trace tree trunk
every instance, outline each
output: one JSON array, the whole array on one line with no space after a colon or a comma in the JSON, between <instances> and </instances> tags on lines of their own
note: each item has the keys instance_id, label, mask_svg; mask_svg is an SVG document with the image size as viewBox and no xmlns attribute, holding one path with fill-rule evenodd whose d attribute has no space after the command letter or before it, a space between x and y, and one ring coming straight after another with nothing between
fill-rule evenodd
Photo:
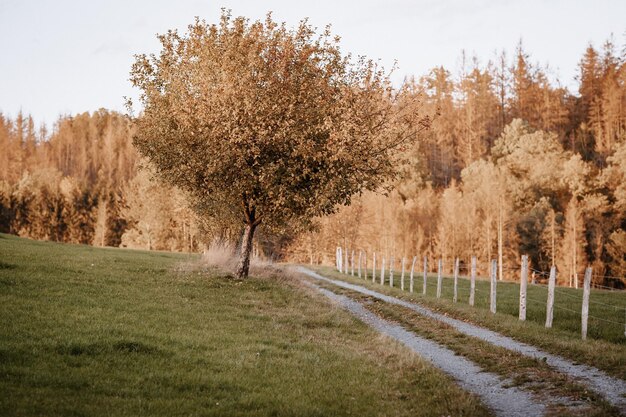
<instances>
[{"instance_id":1,"label":"tree trunk","mask_svg":"<svg viewBox=\"0 0 626 417\"><path fill-rule=\"evenodd\" d=\"M240 256L237 267L236 271L236 275L238 279L244 279L248 277L250 261L250 256L252 248L253 238L254 232L257 226L257 225L254 221L250 223L246 223L244 233L241 244L241 249Z\"/></svg>"}]
</instances>

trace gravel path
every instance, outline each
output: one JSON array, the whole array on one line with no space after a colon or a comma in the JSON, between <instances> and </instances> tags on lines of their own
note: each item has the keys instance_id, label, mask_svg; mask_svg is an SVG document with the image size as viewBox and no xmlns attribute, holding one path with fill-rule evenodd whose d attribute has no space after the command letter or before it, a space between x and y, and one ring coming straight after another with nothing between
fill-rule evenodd
<instances>
[{"instance_id":1,"label":"gravel path","mask_svg":"<svg viewBox=\"0 0 626 417\"><path fill-rule=\"evenodd\" d=\"M506 387L506 381L502 381L496 374L484 372L476 364L446 348L425 338L419 337L397 325L383 319L370 312L359 303L347 297L339 295L311 283L310 285L349 311L361 320L378 331L399 341L442 370L457 379L462 388L479 396L485 404L499 416L539 416L545 413L544 405L537 403L530 394L515 387Z\"/></svg>"},{"instance_id":2,"label":"gravel path","mask_svg":"<svg viewBox=\"0 0 626 417\"><path fill-rule=\"evenodd\" d=\"M365 294L387 302L405 307L425 316L444 322L464 334L478 338L497 346L521 353L526 356L542 360L557 370L568 375L591 388L599 394L603 395L608 402L620 409L621 413L626 415L626 382L608 375L599 369L589 366L575 363L560 356L548 353L537 348L484 328L442 315L418 304L409 302L368 289L364 287L324 277L304 267L300 267L299 271L315 279L326 281L338 286Z\"/></svg>"}]
</instances>

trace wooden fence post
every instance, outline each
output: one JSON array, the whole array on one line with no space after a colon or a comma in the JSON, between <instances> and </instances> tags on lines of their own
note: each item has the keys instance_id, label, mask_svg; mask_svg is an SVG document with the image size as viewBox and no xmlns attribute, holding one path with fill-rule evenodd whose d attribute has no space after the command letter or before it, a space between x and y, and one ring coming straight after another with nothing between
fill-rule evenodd
<instances>
[{"instance_id":1,"label":"wooden fence post","mask_svg":"<svg viewBox=\"0 0 626 417\"><path fill-rule=\"evenodd\" d=\"M492 260L491 282L490 291L490 312L494 314L496 313L496 288L497 278L498 266L496 260Z\"/></svg>"},{"instance_id":2,"label":"wooden fence post","mask_svg":"<svg viewBox=\"0 0 626 417\"><path fill-rule=\"evenodd\" d=\"M526 307L527 293L528 271L528 256L523 254L522 259L521 271L520 286L519 309L519 321L526 321Z\"/></svg>"},{"instance_id":3,"label":"wooden fence post","mask_svg":"<svg viewBox=\"0 0 626 417\"><path fill-rule=\"evenodd\" d=\"M351 276L354 276L354 250L352 250L351 255Z\"/></svg>"},{"instance_id":4,"label":"wooden fence post","mask_svg":"<svg viewBox=\"0 0 626 417\"><path fill-rule=\"evenodd\" d=\"M338 247L337 253L338 257L337 264L339 272L342 272L342 259L343 261L342 248L340 247Z\"/></svg>"},{"instance_id":5,"label":"wooden fence post","mask_svg":"<svg viewBox=\"0 0 626 417\"><path fill-rule=\"evenodd\" d=\"M588 322L589 307L590 289L591 280L592 272L592 268L588 267L585 271L584 281L583 288L582 313L582 321L581 325L582 339L586 340L587 336Z\"/></svg>"},{"instance_id":6,"label":"wooden fence post","mask_svg":"<svg viewBox=\"0 0 626 417\"><path fill-rule=\"evenodd\" d=\"M548 293L546 313L546 319L545 328L552 328L553 319L554 303L554 298L556 278L556 267L552 265L550 272L548 286Z\"/></svg>"},{"instance_id":7,"label":"wooden fence post","mask_svg":"<svg viewBox=\"0 0 626 417\"><path fill-rule=\"evenodd\" d=\"M423 280L423 295L426 295L427 285L427 272L428 272L427 268L428 268L427 258L428 257L424 256L424 261Z\"/></svg>"},{"instance_id":8,"label":"wooden fence post","mask_svg":"<svg viewBox=\"0 0 626 417\"><path fill-rule=\"evenodd\" d=\"M343 249L344 248L340 247L340 265L339 272L342 273L343 273L343 266L344 260Z\"/></svg>"},{"instance_id":9,"label":"wooden fence post","mask_svg":"<svg viewBox=\"0 0 626 417\"><path fill-rule=\"evenodd\" d=\"M437 285L437 292L436 294L437 298L441 298L442 284L442 261L441 257L438 261L438 266Z\"/></svg>"},{"instance_id":10,"label":"wooden fence post","mask_svg":"<svg viewBox=\"0 0 626 417\"><path fill-rule=\"evenodd\" d=\"M471 258L471 265L470 286L469 306L474 306L475 296L475 284L476 280L477 260L475 256Z\"/></svg>"},{"instance_id":11,"label":"wooden fence post","mask_svg":"<svg viewBox=\"0 0 626 417\"><path fill-rule=\"evenodd\" d=\"M458 299L458 285L459 265L459 260L458 256L455 260L454 271L454 287L453 302L456 303Z\"/></svg>"},{"instance_id":12,"label":"wooden fence post","mask_svg":"<svg viewBox=\"0 0 626 417\"><path fill-rule=\"evenodd\" d=\"M364 275L364 279L366 280L368 279L367 264L367 252L365 251L363 252L364 264L364 271L363 269Z\"/></svg>"},{"instance_id":13,"label":"wooden fence post","mask_svg":"<svg viewBox=\"0 0 626 417\"><path fill-rule=\"evenodd\" d=\"M401 290L404 291L405 275L405 257L402 257L401 264Z\"/></svg>"},{"instance_id":14,"label":"wooden fence post","mask_svg":"<svg viewBox=\"0 0 626 417\"><path fill-rule=\"evenodd\" d=\"M417 258L417 256L414 256L413 258L410 275L409 291L412 293L413 293L414 287L414 269Z\"/></svg>"},{"instance_id":15,"label":"wooden fence post","mask_svg":"<svg viewBox=\"0 0 626 417\"><path fill-rule=\"evenodd\" d=\"M376 255L374 251L373 256L373 263L372 278L372 282L375 283L376 281Z\"/></svg>"},{"instance_id":16,"label":"wooden fence post","mask_svg":"<svg viewBox=\"0 0 626 417\"><path fill-rule=\"evenodd\" d=\"M389 279L390 287L393 287L394 282L393 281L394 277L393 276L394 269L393 271L394 265L394 257L392 256L391 255L390 262Z\"/></svg>"},{"instance_id":17,"label":"wooden fence post","mask_svg":"<svg viewBox=\"0 0 626 417\"><path fill-rule=\"evenodd\" d=\"M380 283L382 285L384 285L385 277L385 258L383 255L382 262L381 272Z\"/></svg>"}]
</instances>

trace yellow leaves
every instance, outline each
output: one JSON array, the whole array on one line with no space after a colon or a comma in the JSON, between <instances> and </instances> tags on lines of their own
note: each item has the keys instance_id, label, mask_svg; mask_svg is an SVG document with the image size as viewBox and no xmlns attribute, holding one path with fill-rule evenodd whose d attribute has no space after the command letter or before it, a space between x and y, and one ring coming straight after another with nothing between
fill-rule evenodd
<instances>
[{"instance_id":1,"label":"yellow leaves","mask_svg":"<svg viewBox=\"0 0 626 417\"><path fill-rule=\"evenodd\" d=\"M286 220L331 212L334 205L349 201L351 195L365 188L374 189L394 175L394 151L412 139L405 133L415 127L422 128L426 126L419 117L396 117L399 99L404 99L406 113L417 111L409 98L391 92L389 79L376 64L361 57L355 65L341 55L337 40L328 32L318 36L305 20L295 30L274 23L269 15L264 22L251 22L243 18L232 18L230 12L224 11L220 25L213 25L197 20L183 36L170 32L161 37L163 49L158 57L139 56L131 71L132 82L141 89L145 113L138 121L137 146L141 153L152 160L160 174L171 183L182 186L202 200L200 205L209 215L227 217L237 210L240 194L245 193L259 211L267 214L265 224L281 224ZM209 196L201 191L211 189Z\"/></svg>"}]
</instances>

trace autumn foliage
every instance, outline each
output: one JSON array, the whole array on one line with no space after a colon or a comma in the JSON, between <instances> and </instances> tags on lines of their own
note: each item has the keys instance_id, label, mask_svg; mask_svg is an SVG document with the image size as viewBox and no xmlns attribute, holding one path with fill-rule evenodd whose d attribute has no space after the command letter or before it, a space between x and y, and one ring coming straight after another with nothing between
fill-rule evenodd
<instances>
[{"instance_id":1,"label":"autumn foliage","mask_svg":"<svg viewBox=\"0 0 626 417\"><path fill-rule=\"evenodd\" d=\"M213 238L242 241L246 203L262 220L252 242L260 253L273 259L332 263L336 245L399 256L427 255L431 260L441 257L449 270L452 257L478 256L484 272L487 260L501 258L502 276L516 279L519 254L529 254L533 269L544 271L555 263L562 284L575 286L586 264L593 265L596 284L619 286L626 275L626 68L624 54L608 41L600 50L589 46L580 60L577 92L564 88L546 68L535 64L520 44L511 58L502 54L483 64L467 57L457 74L439 66L422 77L407 80L399 92L373 64L362 60L353 70L342 70L345 60L330 34L315 35L306 23L293 31L272 22L251 23L232 18L214 27L197 21L185 37L174 33L163 35L163 55L140 58L134 70L150 104L136 124L126 116L107 111L60 118L49 132L22 113L13 119L0 115L0 230L33 238L92 244L174 250L197 250ZM161 140L164 147L175 135L180 144L150 169L131 143L136 134L138 148L148 156L158 156L151 140ZM430 129L419 134L415 143L401 142L418 124L421 115L435 115ZM194 48L218 38L230 46L228 59L216 59L223 51L203 47L203 57ZM387 195L373 192L398 168L400 175L383 184L394 190ZM188 66L155 65L177 57L188 57ZM179 184L177 188L153 178L154 168ZM189 203L185 193L206 186ZM198 218L198 209L213 216ZM373 191L353 194L362 187ZM169 82L155 84L156 76ZM314 89L318 96L304 94ZM412 110L420 103L419 115ZM334 198L323 198L332 190Z\"/></svg>"},{"instance_id":2,"label":"autumn foliage","mask_svg":"<svg viewBox=\"0 0 626 417\"><path fill-rule=\"evenodd\" d=\"M198 19L183 36L174 31L160 37L162 49L159 55L138 55L131 73L131 82L140 89L143 112L136 122L137 132L134 142L140 152L152 162L162 179L186 191L192 197L199 216L211 220L245 225L238 276L246 277L255 228L283 229L289 226L296 228L316 217L333 213L338 206L349 204L353 195L364 190L376 190L395 175L395 149L413 139L426 122L417 115L417 100L402 97L404 90L394 91L384 73L372 61L360 60L355 63L341 53L338 41L327 28L319 37L305 20L293 30L274 22L269 14L264 22L232 17L224 11L220 24L212 26Z\"/></svg>"}]
</instances>

